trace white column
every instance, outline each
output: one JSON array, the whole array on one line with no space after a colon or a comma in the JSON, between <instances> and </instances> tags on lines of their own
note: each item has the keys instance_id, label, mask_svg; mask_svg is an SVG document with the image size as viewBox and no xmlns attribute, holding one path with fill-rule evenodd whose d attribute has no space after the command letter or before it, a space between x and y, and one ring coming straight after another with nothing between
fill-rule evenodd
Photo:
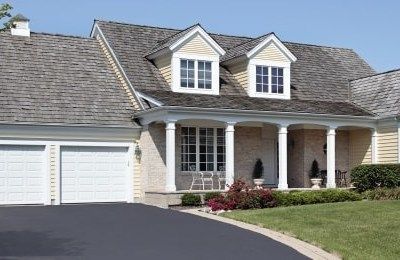
<instances>
[{"instance_id":1,"label":"white column","mask_svg":"<svg viewBox=\"0 0 400 260\"><path fill-rule=\"evenodd\" d=\"M327 131L327 182L326 187L329 188L334 188L336 187L335 176L335 141L336 129L332 127L330 127Z\"/></svg>"},{"instance_id":2,"label":"white column","mask_svg":"<svg viewBox=\"0 0 400 260\"><path fill-rule=\"evenodd\" d=\"M286 125L281 125L279 126L278 127L278 135L279 155L279 178L278 189L288 189L287 174L287 135L288 131Z\"/></svg>"},{"instance_id":3,"label":"white column","mask_svg":"<svg viewBox=\"0 0 400 260\"><path fill-rule=\"evenodd\" d=\"M229 185L233 184L234 180L234 127L235 123L233 122L229 122L227 123L226 124L225 135L225 139L226 159L226 164L225 168L226 174L226 184ZM224 189L228 189L227 185Z\"/></svg>"},{"instance_id":4,"label":"white column","mask_svg":"<svg viewBox=\"0 0 400 260\"><path fill-rule=\"evenodd\" d=\"M175 178L175 131L176 127L175 126L175 122L171 121L167 121L169 122L166 122L166 185L165 189L167 192L176 191Z\"/></svg>"},{"instance_id":5,"label":"white column","mask_svg":"<svg viewBox=\"0 0 400 260\"><path fill-rule=\"evenodd\" d=\"M372 164L376 164L378 161L378 150L377 152L378 147L377 144L378 134L376 129L372 129L371 144L371 160Z\"/></svg>"}]
</instances>

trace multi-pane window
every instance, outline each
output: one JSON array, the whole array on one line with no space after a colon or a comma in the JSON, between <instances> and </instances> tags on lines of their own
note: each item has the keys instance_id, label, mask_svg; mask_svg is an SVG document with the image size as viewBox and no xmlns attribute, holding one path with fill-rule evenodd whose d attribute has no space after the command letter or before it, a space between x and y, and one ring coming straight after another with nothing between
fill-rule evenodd
<instances>
[{"instance_id":1,"label":"multi-pane window","mask_svg":"<svg viewBox=\"0 0 400 260\"><path fill-rule=\"evenodd\" d=\"M211 63L211 62L202 61L198 61L198 88L203 89L211 89L212 84L211 86L212 79L211 74L212 76Z\"/></svg>"},{"instance_id":2,"label":"multi-pane window","mask_svg":"<svg viewBox=\"0 0 400 260\"><path fill-rule=\"evenodd\" d=\"M256 92L267 93L269 92L269 68L266 66L256 66Z\"/></svg>"},{"instance_id":3,"label":"multi-pane window","mask_svg":"<svg viewBox=\"0 0 400 260\"><path fill-rule=\"evenodd\" d=\"M186 88L194 88L195 86L195 61L193 60L188 60L182 59L180 62L180 67L181 85L179 86Z\"/></svg>"},{"instance_id":4,"label":"multi-pane window","mask_svg":"<svg viewBox=\"0 0 400 260\"><path fill-rule=\"evenodd\" d=\"M196 169L197 146L196 135L197 129L194 127L182 127L181 132L181 167L182 171L188 171L192 169Z\"/></svg>"},{"instance_id":5,"label":"multi-pane window","mask_svg":"<svg viewBox=\"0 0 400 260\"><path fill-rule=\"evenodd\" d=\"M260 66L256 66L256 92L259 93L268 93L283 94L284 92L284 83L283 68L278 67Z\"/></svg>"},{"instance_id":6,"label":"multi-pane window","mask_svg":"<svg viewBox=\"0 0 400 260\"><path fill-rule=\"evenodd\" d=\"M283 93L283 68L275 67L271 67L272 74L271 77L271 92L274 93L279 93L279 94Z\"/></svg>"},{"instance_id":7,"label":"multi-pane window","mask_svg":"<svg viewBox=\"0 0 400 260\"><path fill-rule=\"evenodd\" d=\"M223 171L225 168L225 131L223 128L183 127L181 129L181 171Z\"/></svg>"},{"instance_id":8,"label":"multi-pane window","mask_svg":"<svg viewBox=\"0 0 400 260\"><path fill-rule=\"evenodd\" d=\"M180 85L182 88L201 89L208 89L206 90L212 89L212 62L206 61L191 60L185 59L180 59Z\"/></svg>"}]
</instances>

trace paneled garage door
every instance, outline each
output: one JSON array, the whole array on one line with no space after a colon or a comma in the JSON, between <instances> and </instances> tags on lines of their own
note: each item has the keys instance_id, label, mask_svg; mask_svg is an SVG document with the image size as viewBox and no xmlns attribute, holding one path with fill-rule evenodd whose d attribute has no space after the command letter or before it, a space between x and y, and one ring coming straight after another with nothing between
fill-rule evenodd
<instances>
[{"instance_id":1,"label":"paneled garage door","mask_svg":"<svg viewBox=\"0 0 400 260\"><path fill-rule=\"evenodd\" d=\"M127 179L128 173L128 148L112 147L61 147L61 203L68 203L93 202L112 202L127 201L127 191L128 183Z\"/></svg>"},{"instance_id":2,"label":"paneled garage door","mask_svg":"<svg viewBox=\"0 0 400 260\"><path fill-rule=\"evenodd\" d=\"M40 204L44 203L45 179L45 146L39 146L7 145L0 145L0 204Z\"/></svg>"}]
</instances>

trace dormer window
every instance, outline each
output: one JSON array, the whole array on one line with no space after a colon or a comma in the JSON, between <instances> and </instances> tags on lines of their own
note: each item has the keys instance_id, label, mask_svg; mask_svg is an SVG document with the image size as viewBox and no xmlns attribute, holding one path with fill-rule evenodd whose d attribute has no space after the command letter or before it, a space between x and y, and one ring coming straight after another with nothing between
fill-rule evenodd
<instances>
[{"instance_id":1,"label":"dormer window","mask_svg":"<svg viewBox=\"0 0 400 260\"><path fill-rule=\"evenodd\" d=\"M262 66L256 66L256 92L259 93L266 93L283 94L284 92L284 79L283 74L284 69L280 67Z\"/></svg>"},{"instance_id":2,"label":"dormer window","mask_svg":"<svg viewBox=\"0 0 400 260\"><path fill-rule=\"evenodd\" d=\"M204 89L208 90L212 89L212 63L208 61L200 61L196 60L180 59L180 87L183 88L200 89Z\"/></svg>"}]
</instances>

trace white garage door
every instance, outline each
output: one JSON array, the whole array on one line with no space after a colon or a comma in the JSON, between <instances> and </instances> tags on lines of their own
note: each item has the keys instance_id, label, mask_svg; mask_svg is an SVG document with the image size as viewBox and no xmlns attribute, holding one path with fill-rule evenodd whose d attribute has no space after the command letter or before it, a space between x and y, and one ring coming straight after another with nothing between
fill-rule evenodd
<instances>
[{"instance_id":1,"label":"white garage door","mask_svg":"<svg viewBox=\"0 0 400 260\"><path fill-rule=\"evenodd\" d=\"M112 147L61 147L61 203L68 203L93 202L110 202L127 201L127 191L128 183L127 179L128 173L128 148Z\"/></svg>"},{"instance_id":2,"label":"white garage door","mask_svg":"<svg viewBox=\"0 0 400 260\"><path fill-rule=\"evenodd\" d=\"M45 179L45 146L1 145L0 146L0 204L40 204L44 203Z\"/></svg>"}]
</instances>

